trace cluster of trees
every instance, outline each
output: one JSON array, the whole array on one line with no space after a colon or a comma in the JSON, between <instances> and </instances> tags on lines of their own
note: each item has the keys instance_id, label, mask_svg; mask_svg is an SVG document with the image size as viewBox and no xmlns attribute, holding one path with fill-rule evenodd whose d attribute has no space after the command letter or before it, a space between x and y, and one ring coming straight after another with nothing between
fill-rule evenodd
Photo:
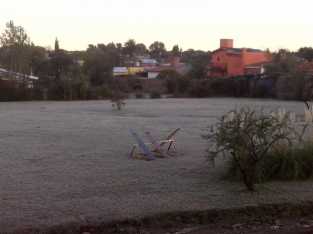
<instances>
[{"instance_id":1,"label":"cluster of trees","mask_svg":"<svg viewBox=\"0 0 313 234\"><path fill-rule=\"evenodd\" d=\"M306 88L310 86L311 87L310 83L312 83L312 74L305 69L305 64L312 62L313 56L313 48L305 47L300 49L296 52L292 52L283 49L273 54L273 61L266 68L267 77L275 81L275 90L276 94L275 97L282 99L289 99L304 100L307 92Z\"/></svg>"},{"instance_id":2,"label":"cluster of trees","mask_svg":"<svg viewBox=\"0 0 313 234\"><path fill-rule=\"evenodd\" d=\"M193 68L189 75L194 78L204 77L209 61L208 52L191 50L183 51L177 44L171 50L167 50L164 42L156 41L147 48L143 43L137 43L135 40L131 39L124 43L114 43L91 45L84 51L67 51L62 49L57 38L55 42L54 50L48 49L34 44L22 26L16 26L12 20L6 24L4 32L0 36L0 67L19 73L38 76L40 79L32 93L31 98L60 99L68 100L77 99L84 99L110 96L110 90L115 87L112 77L112 68L115 66L126 66L138 56L149 56L160 62L164 62L171 56L180 56L184 62L191 64ZM22 99L27 97L11 97L10 100L17 99ZM20 84L18 88L22 89L24 84Z\"/></svg>"},{"instance_id":3,"label":"cluster of trees","mask_svg":"<svg viewBox=\"0 0 313 234\"><path fill-rule=\"evenodd\" d=\"M282 49L277 52L272 54L273 58L272 62L265 66L266 73L261 76L248 76L232 78L190 79L190 76L184 77L172 71L165 71L161 73L160 78L166 80L167 89L176 96L193 97L214 97L218 96L241 97L273 98L295 100L306 100L313 95L313 83L312 70L313 66L312 61L313 53L313 49L306 47L296 52L292 52ZM200 58L199 56L190 60L190 64L194 63L192 72L197 71L196 77L205 77L200 73L201 69L196 69L203 64L196 60ZM205 57L203 57L202 62L205 61ZM201 70L205 73L205 69Z\"/></svg>"}]
</instances>

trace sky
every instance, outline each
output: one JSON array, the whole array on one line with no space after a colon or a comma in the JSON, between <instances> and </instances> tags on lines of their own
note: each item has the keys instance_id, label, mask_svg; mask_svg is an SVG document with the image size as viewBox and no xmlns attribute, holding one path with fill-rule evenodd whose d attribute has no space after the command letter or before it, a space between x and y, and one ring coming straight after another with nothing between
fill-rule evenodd
<instances>
[{"instance_id":1,"label":"sky","mask_svg":"<svg viewBox=\"0 0 313 234\"><path fill-rule=\"evenodd\" d=\"M313 46L313 1L309 0L213 0L88 0L10 0L1 2L0 7L0 33L4 30L6 21L13 20L15 24L23 26L35 44L47 47L53 47L55 38L59 39L61 48L69 50L85 50L89 44L116 42L123 43L129 39L134 39L149 46L153 42L157 40L165 43L168 49L177 44L185 50L189 48L207 50L213 50L219 47L219 38L233 38L236 47L246 47L275 50L282 48L293 50L306 46Z\"/></svg>"}]
</instances>

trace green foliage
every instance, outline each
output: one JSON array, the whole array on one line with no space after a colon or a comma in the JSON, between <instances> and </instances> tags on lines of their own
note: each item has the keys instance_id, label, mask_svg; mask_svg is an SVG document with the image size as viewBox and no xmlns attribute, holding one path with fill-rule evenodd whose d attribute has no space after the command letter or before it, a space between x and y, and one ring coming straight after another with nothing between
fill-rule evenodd
<instances>
[{"instance_id":1,"label":"green foliage","mask_svg":"<svg viewBox=\"0 0 313 234\"><path fill-rule=\"evenodd\" d=\"M300 145L293 147L288 146L290 145L277 145L270 150L260 165L256 173L257 177L257 182L261 183L273 180L304 180L309 179L313 177L313 142L306 142L302 145ZM236 179L240 179L241 175L236 163L234 160L231 160L229 166L227 174L227 178Z\"/></svg>"},{"instance_id":2,"label":"green foliage","mask_svg":"<svg viewBox=\"0 0 313 234\"><path fill-rule=\"evenodd\" d=\"M287 50L278 50L280 51L274 54L273 55L273 59L272 63L268 64L266 67L266 72L268 76L273 77L279 77L281 75L289 74L293 74L297 72L297 69L300 61L299 60L297 56L293 53Z\"/></svg>"},{"instance_id":3,"label":"green foliage","mask_svg":"<svg viewBox=\"0 0 313 234\"><path fill-rule=\"evenodd\" d=\"M207 81L199 80L198 80L196 81L191 82L191 84L188 90L188 94L192 97L202 98L207 97L213 96L212 95L211 83Z\"/></svg>"},{"instance_id":4,"label":"green foliage","mask_svg":"<svg viewBox=\"0 0 313 234\"><path fill-rule=\"evenodd\" d=\"M135 95L136 99L140 99L144 98L144 94L141 92L137 92Z\"/></svg>"},{"instance_id":5,"label":"green foliage","mask_svg":"<svg viewBox=\"0 0 313 234\"><path fill-rule=\"evenodd\" d=\"M188 75L188 77L192 78L193 79L202 79L207 78L208 66L210 62L211 58L210 53L208 52L198 50L196 51L191 49L184 52L183 53L182 61L186 63L191 65L191 69Z\"/></svg>"},{"instance_id":6,"label":"green foliage","mask_svg":"<svg viewBox=\"0 0 313 234\"><path fill-rule=\"evenodd\" d=\"M306 142L305 144L295 147L291 147L287 145L275 147L270 151L268 156L264 162L262 166L262 177L263 181L272 180L302 180L312 178L313 174L313 142Z\"/></svg>"},{"instance_id":7,"label":"green foliage","mask_svg":"<svg viewBox=\"0 0 313 234\"><path fill-rule=\"evenodd\" d=\"M1 36L0 39L1 46L5 47L18 46L22 47L24 46L31 45L30 40L27 34L22 26L16 26L13 21L9 21L6 25L6 28L4 32Z\"/></svg>"},{"instance_id":8,"label":"green foliage","mask_svg":"<svg viewBox=\"0 0 313 234\"><path fill-rule=\"evenodd\" d=\"M126 42L125 42L124 46L123 50L124 48L124 52L127 56L132 57L135 55L136 49L136 44L135 40L131 39L129 40Z\"/></svg>"},{"instance_id":9,"label":"green foliage","mask_svg":"<svg viewBox=\"0 0 313 234\"><path fill-rule=\"evenodd\" d=\"M181 50L178 45L174 45L172 49L171 54L174 56L181 56L182 52L182 48Z\"/></svg>"},{"instance_id":10,"label":"green foliage","mask_svg":"<svg viewBox=\"0 0 313 234\"><path fill-rule=\"evenodd\" d=\"M305 86L305 80L307 76L303 70L301 70L301 64L303 63L303 59L299 58L299 54L294 53L287 50L281 50L277 53L273 54L273 59L272 63L268 64L266 67L266 75L271 78L277 81L276 84L276 97L280 99L302 100L304 92Z\"/></svg>"},{"instance_id":11,"label":"green foliage","mask_svg":"<svg viewBox=\"0 0 313 234\"><path fill-rule=\"evenodd\" d=\"M92 87L88 87L87 90L87 99L109 99L113 97L112 91L108 86L104 85L102 86Z\"/></svg>"},{"instance_id":12,"label":"green foliage","mask_svg":"<svg viewBox=\"0 0 313 234\"><path fill-rule=\"evenodd\" d=\"M302 58L308 60L306 61L312 62L313 60L313 48L311 47L302 47L304 48L300 48L297 53L298 56Z\"/></svg>"},{"instance_id":13,"label":"green foliage","mask_svg":"<svg viewBox=\"0 0 313 234\"><path fill-rule=\"evenodd\" d=\"M246 107L239 110L235 110L230 112L219 120L216 125L212 126L209 133L203 137L209 141L208 156L209 160L214 162L215 158L221 155L231 158L240 172L241 177L248 190L255 191L255 183L257 183L259 179L258 173L263 162L275 145L282 144L292 145L294 142L298 143L304 134L305 126L300 134L293 128L291 117L289 114L272 115L261 110L259 111L252 110Z\"/></svg>"},{"instance_id":14,"label":"green foliage","mask_svg":"<svg viewBox=\"0 0 313 234\"><path fill-rule=\"evenodd\" d=\"M60 50L59 42L57 38L56 37L54 51L56 52Z\"/></svg>"},{"instance_id":15,"label":"green foliage","mask_svg":"<svg viewBox=\"0 0 313 234\"><path fill-rule=\"evenodd\" d=\"M187 93L190 82L191 81L187 78L181 75L174 70L164 70L159 74L158 78L166 81L166 86L168 93L171 93L177 95L181 94L185 94Z\"/></svg>"},{"instance_id":16,"label":"green foliage","mask_svg":"<svg viewBox=\"0 0 313 234\"><path fill-rule=\"evenodd\" d=\"M151 91L150 98L153 99L157 99L161 98L161 96L160 92L154 91L152 93Z\"/></svg>"},{"instance_id":17,"label":"green foliage","mask_svg":"<svg viewBox=\"0 0 313 234\"><path fill-rule=\"evenodd\" d=\"M148 54L148 50L144 44L142 43L138 43L140 44L136 44L135 54L141 56L147 55Z\"/></svg>"},{"instance_id":18,"label":"green foliage","mask_svg":"<svg viewBox=\"0 0 313 234\"><path fill-rule=\"evenodd\" d=\"M160 61L166 57L167 56L167 52L165 46L163 42L156 41L150 45L149 48L151 57L152 57L158 60L159 61Z\"/></svg>"},{"instance_id":19,"label":"green foliage","mask_svg":"<svg viewBox=\"0 0 313 234\"><path fill-rule=\"evenodd\" d=\"M6 24L6 28L0 37L0 43L1 47L0 56L0 63L8 70L17 72L25 74L30 74L31 68L30 64L31 60L31 52L32 44L29 37L25 31L23 27L15 25L13 21L11 21Z\"/></svg>"},{"instance_id":20,"label":"green foliage","mask_svg":"<svg viewBox=\"0 0 313 234\"><path fill-rule=\"evenodd\" d=\"M86 52L84 67L84 70L89 77L92 86L101 86L109 83L112 79L112 69L115 65L120 63L120 51L116 48L114 44L110 44L106 45L100 44L96 46L90 45Z\"/></svg>"}]
</instances>

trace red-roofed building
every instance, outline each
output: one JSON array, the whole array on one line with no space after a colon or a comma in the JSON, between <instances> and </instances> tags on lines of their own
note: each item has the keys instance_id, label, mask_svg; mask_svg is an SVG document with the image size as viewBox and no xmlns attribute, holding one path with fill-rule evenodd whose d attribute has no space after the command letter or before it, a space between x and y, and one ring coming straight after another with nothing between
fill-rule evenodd
<instances>
[{"instance_id":1,"label":"red-roofed building","mask_svg":"<svg viewBox=\"0 0 313 234\"><path fill-rule=\"evenodd\" d=\"M254 75L261 74L264 70L264 64L271 62L271 56L269 52L248 48L233 48L233 39L221 39L220 44L220 48L212 53L212 58L210 66L209 77L230 77L248 75Z\"/></svg>"}]
</instances>

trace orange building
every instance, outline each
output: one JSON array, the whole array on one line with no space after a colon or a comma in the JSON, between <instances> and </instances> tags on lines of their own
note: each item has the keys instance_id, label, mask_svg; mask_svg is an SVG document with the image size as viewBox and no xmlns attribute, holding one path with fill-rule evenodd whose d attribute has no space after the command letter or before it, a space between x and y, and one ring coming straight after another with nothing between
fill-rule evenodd
<instances>
[{"instance_id":1,"label":"orange building","mask_svg":"<svg viewBox=\"0 0 313 234\"><path fill-rule=\"evenodd\" d=\"M263 65L271 61L271 56L269 52L265 52L260 50L248 48L233 48L233 39L220 39L220 48L212 53L212 58L210 67L210 71L208 75L211 77L230 77L247 75L255 74L253 75L261 74L263 70Z\"/></svg>"}]
</instances>

